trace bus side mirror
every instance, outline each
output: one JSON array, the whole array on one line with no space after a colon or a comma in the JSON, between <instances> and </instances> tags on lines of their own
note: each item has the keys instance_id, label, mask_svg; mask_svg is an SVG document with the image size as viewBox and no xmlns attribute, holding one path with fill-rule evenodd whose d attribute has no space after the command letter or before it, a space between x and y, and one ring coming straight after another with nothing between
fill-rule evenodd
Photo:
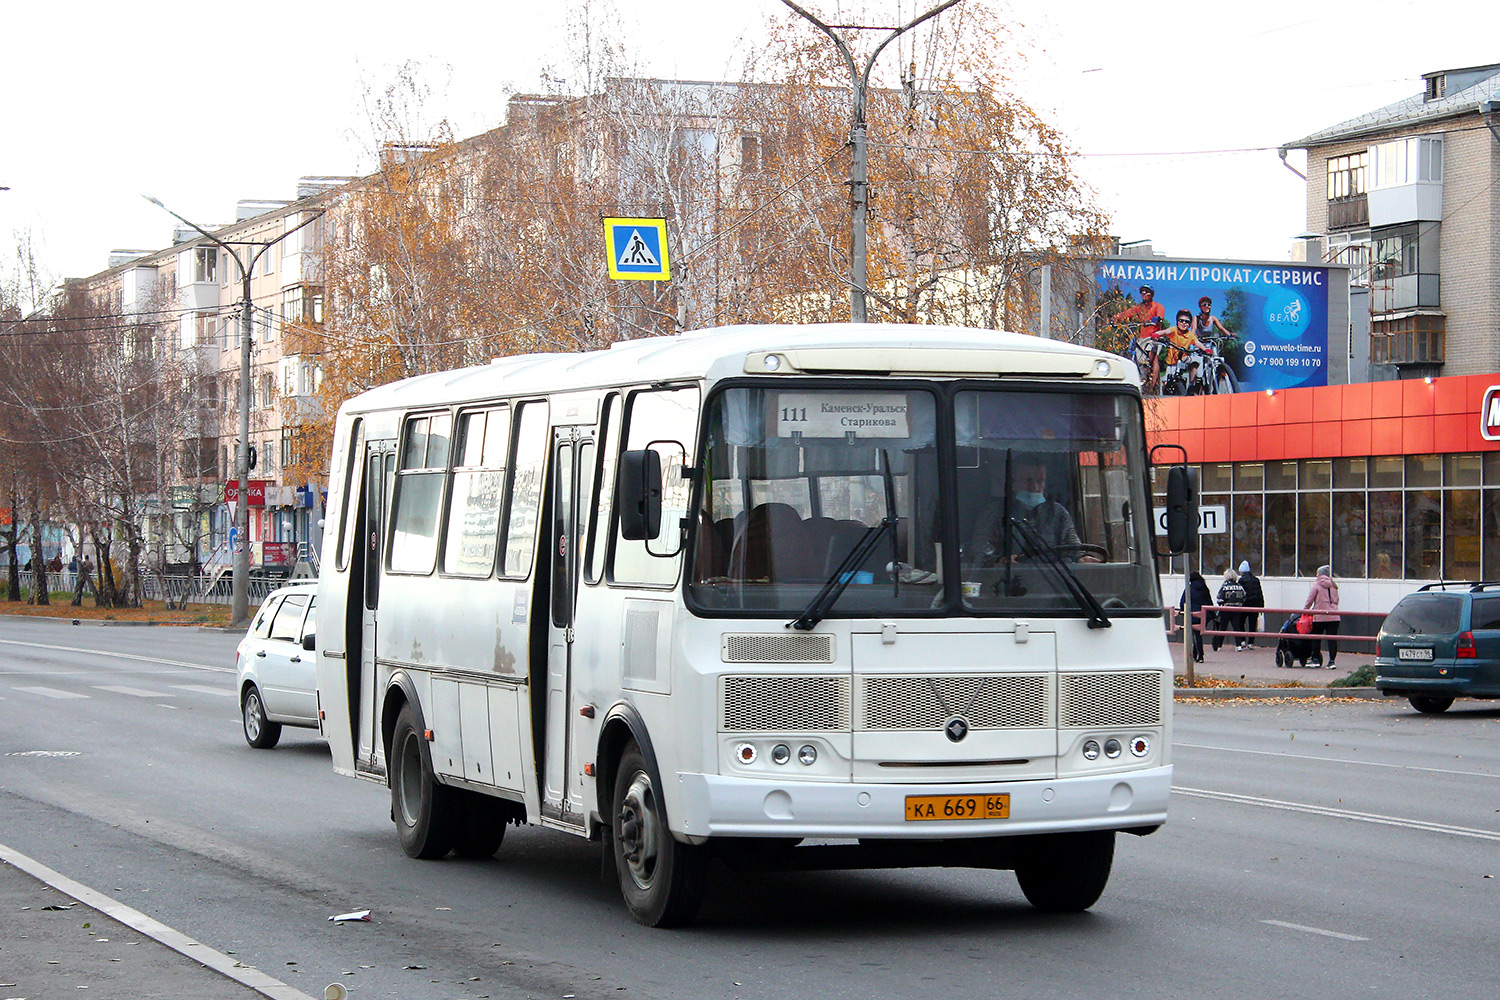
<instances>
[{"instance_id":1,"label":"bus side mirror","mask_svg":"<svg viewBox=\"0 0 1500 1000\"><path fill-rule=\"evenodd\" d=\"M649 449L622 452L618 484L619 522L621 537L627 540L643 540L657 537L660 532L663 487L660 457L656 451Z\"/></svg>"},{"instance_id":2,"label":"bus side mirror","mask_svg":"<svg viewBox=\"0 0 1500 1000\"><path fill-rule=\"evenodd\" d=\"M309 633L302 638L302 648L306 651L316 651L315 634Z\"/></svg>"},{"instance_id":3,"label":"bus side mirror","mask_svg":"<svg viewBox=\"0 0 1500 1000\"><path fill-rule=\"evenodd\" d=\"M1198 530L1198 494L1195 471L1183 466L1173 466L1168 473L1166 519L1168 548L1171 554L1176 555L1190 550L1196 545Z\"/></svg>"}]
</instances>

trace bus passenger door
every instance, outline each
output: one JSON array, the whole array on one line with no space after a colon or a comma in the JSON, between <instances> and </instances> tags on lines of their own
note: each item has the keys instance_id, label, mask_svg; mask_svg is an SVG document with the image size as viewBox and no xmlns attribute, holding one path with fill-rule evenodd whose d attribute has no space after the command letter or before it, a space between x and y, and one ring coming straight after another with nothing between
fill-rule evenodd
<instances>
[{"instance_id":1,"label":"bus passenger door","mask_svg":"<svg viewBox=\"0 0 1500 1000\"><path fill-rule=\"evenodd\" d=\"M571 690L578 564L579 518L583 516L578 499L580 438L578 427L555 428L551 466L550 591L543 774L543 812L553 818L582 822L582 815L573 815L570 799L570 735L573 725Z\"/></svg>"},{"instance_id":2,"label":"bus passenger door","mask_svg":"<svg viewBox=\"0 0 1500 1000\"><path fill-rule=\"evenodd\" d=\"M365 483L362 497L364 536L358 691L358 712L354 722L357 746L356 767L374 768L377 763L379 721L376 716L378 675L376 665L379 599L387 516L394 477L394 441L381 441L368 443L365 465Z\"/></svg>"}]
</instances>

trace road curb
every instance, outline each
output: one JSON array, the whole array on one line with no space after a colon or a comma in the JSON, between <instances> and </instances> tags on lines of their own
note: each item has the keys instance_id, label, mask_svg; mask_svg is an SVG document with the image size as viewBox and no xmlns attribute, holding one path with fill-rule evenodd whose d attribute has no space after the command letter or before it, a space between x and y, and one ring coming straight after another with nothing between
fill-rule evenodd
<instances>
[{"instance_id":1,"label":"road curb","mask_svg":"<svg viewBox=\"0 0 1500 1000\"><path fill-rule=\"evenodd\" d=\"M1282 699L1353 699L1376 700L1387 697L1374 687L1306 688L1284 687L1225 687L1221 688L1175 688L1174 695L1175 700L1194 699L1217 700L1246 699L1253 700Z\"/></svg>"},{"instance_id":2,"label":"road curb","mask_svg":"<svg viewBox=\"0 0 1500 1000\"><path fill-rule=\"evenodd\" d=\"M200 942L134 909L67 877L34 859L0 843L0 861L9 864L83 904L142 934L201 965L241 984L272 1000L315 1000L307 994Z\"/></svg>"}]
</instances>

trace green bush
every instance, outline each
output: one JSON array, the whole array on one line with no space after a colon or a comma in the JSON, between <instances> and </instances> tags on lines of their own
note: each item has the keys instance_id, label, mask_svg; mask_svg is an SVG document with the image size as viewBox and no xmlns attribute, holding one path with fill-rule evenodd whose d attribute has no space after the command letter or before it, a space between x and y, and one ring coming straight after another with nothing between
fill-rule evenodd
<instances>
[{"instance_id":1,"label":"green bush","mask_svg":"<svg viewBox=\"0 0 1500 1000\"><path fill-rule=\"evenodd\" d=\"M1345 677L1335 679L1329 683L1328 687L1373 687L1375 683L1375 669L1373 663L1366 663L1355 670Z\"/></svg>"}]
</instances>

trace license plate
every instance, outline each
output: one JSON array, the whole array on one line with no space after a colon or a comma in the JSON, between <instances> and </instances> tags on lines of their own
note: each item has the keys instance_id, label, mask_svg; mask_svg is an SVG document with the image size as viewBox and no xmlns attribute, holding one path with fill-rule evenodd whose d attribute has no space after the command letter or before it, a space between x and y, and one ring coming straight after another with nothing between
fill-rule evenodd
<instances>
[{"instance_id":1,"label":"license plate","mask_svg":"<svg viewBox=\"0 0 1500 1000\"><path fill-rule=\"evenodd\" d=\"M978 795L955 795L907 796L905 800L905 820L910 821L926 821L1000 819L1009 819L1010 797L1008 793Z\"/></svg>"},{"instance_id":2,"label":"license plate","mask_svg":"<svg viewBox=\"0 0 1500 1000\"><path fill-rule=\"evenodd\" d=\"M1403 660L1412 660L1431 661L1433 658L1433 650L1430 648L1402 648L1398 650L1398 659Z\"/></svg>"}]
</instances>

